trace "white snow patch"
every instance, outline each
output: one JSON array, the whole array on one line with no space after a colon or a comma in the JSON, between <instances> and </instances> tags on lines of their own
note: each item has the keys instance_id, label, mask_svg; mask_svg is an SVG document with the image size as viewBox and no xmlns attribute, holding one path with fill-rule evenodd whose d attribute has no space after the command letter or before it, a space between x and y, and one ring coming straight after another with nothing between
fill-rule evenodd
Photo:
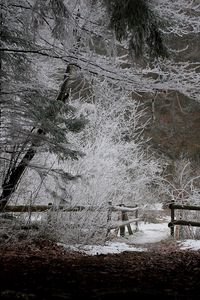
<instances>
[{"instance_id":1,"label":"white snow patch","mask_svg":"<svg viewBox=\"0 0 200 300\"><path fill-rule=\"evenodd\" d=\"M133 234L131 241L136 244L149 243L153 243L158 242L162 240L167 239L170 235L170 231L168 227L168 223L146 223L146 224L143 222L139 223L139 231Z\"/></svg>"},{"instance_id":2,"label":"white snow patch","mask_svg":"<svg viewBox=\"0 0 200 300\"><path fill-rule=\"evenodd\" d=\"M126 251L132 252L137 251L148 251L144 244L151 243L155 243L167 239L171 236L170 234L170 230L168 227L168 217L164 223L151 223L139 222L139 231L132 234L134 235L130 235L126 232L125 237L120 237L119 235L111 241L106 242L104 245L78 245L80 244L72 245L67 245L62 243L58 243L58 245L61 245L69 250L76 251L84 253L88 255L94 255L120 253ZM180 244L180 249L196 250L200 250L200 240L188 239L183 241L176 241Z\"/></svg>"},{"instance_id":3,"label":"white snow patch","mask_svg":"<svg viewBox=\"0 0 200 300\"><path fill-rule=\"evenodd\" d=\"M179 241L180 249L185 250L189 249L190 250L200 250L200 240L187 239L183 241Z\"/></svg>"},{"instance_id":4,"label":"white snow patch","mask_svg":"<svg viewBox=\"0 0 200 300\"><path fill-rule=\"evenodd\" d=\"M108 242L104 245L85 245L87 246L74 245L74 246L62 244L63 243L58 243L58 245L62 245L63 247L71 250L80 252L84 253L88 255L94 255L107 254L112 253L110 254L119 253L126 251L132 252L139 251L139 252L146 251L146 248L137 247L131 246L125 243L119 242Z\"/></svg>"},{"instance_id":5,"label":"white snow patch","mask_svg":"<svg viewBox=\"0 0 200 300\"><path fill-rule=\"evenodd\" d=\"M120 253L126 251L132 252L137 251L147 251L146 247L137 247L137 244L141 244L158 242L169 237L170 233L167 223L160 223L158 224L141 222L139 226L139 231L132 233L134 234L129 236L127 232L125 237L118 236L115 240L107 242L103 245L84 245L86 246L75 244L77 245L69 245L58 243L58 245L61 245L69 250L81 252L90 255L94 255L114 253Z\"/></svg>"},{"instance_id":6,"label":"white snow patch","mask_svg":"<svg viewBox=\"0 0 200 300\"><path fill-rule=\"evenodd\" d=\"M116 243L109 242L103 246L99 245L93 246L89 246L85 247L85 253L87 253L89 255L107 254L110 253L118 253L126 251L132 252L137 251L146 251L146 249L142 248L133 247L125 243L115 242Z\"/></svg>"}]
</instances>

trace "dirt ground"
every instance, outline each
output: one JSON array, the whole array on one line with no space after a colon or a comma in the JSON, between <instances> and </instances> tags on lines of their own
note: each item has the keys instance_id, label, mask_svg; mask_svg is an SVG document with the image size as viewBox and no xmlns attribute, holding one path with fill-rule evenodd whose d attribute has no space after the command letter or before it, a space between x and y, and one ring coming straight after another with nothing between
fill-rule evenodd
<instances>
[{"instance_id":1,"label":"dirt ground","mask_svg":"<svg viewBox=\"0 0 200 300\"><path fill-rule=\"evenodd\" d=\"M149 299L150 295L153 299L198 299L200 295L200 251L180 250L175 241L164 241L156 244L148 245L148 251L144 252L123 252L119 254L112 254L91 256L75 252L67 252L62 247L51 241L41 240L23 242L17 245L4 244L0 248L0 299L41 299L45 300L58 299L111 299L119 297L124 297L124 299Z\"/></svg>"}]
</instances>

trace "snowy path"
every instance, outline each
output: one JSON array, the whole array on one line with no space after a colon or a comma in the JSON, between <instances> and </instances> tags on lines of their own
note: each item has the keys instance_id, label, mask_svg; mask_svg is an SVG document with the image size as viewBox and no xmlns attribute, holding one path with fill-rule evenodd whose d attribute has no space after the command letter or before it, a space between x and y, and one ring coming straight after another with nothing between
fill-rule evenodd
<instances>
[{"instance_id":1,"label":"snowy path","mask_svg":"<svg viewBox=\"0 0 200 300\"><path fill-rule=\"evenodd\" d=\"M134 233L135 234L129 236L127 232L124 238L119 236L115 238L111 241L106 242L105 245L84 245L86 246L76 245L72 246L68 245L63 245L63 246L72 250L83 252L89 255L93 255L108 254L118 253L126 251L132 252L137 251L147 251L147 243L156 243L170 238L170 231L168 227L168 220L164 221L166 222L160 223L149 223L139 222L139 231ZM189 249L194 250L200 250L200 241L198 240L186 239L188 240L178 241L177 242L179 245L181 250Z\"/></svg>"}]
</instances>

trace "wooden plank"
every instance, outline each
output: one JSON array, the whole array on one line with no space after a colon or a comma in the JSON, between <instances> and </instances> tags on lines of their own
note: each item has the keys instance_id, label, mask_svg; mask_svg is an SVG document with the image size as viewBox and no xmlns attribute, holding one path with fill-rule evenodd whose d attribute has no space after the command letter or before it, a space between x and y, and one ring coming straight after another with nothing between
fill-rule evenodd
<instances>
[{"instance_id":1,"label":"wooden plank","mask_svg":"<svg viewBox=\"0 0 200 300\"><path fill-rule=\"evenodd\" d=\"M110 229L114 229L121 226L125 226L134 222L139 221L142 219L140 218L135 219L137 218L133 219L131 219L127 221L115 222L111 224L110 225Z\"/></svg>"},{"instance_id":2,"label":"wooden plank","mask_svg":"<svg viewBox=\"0 0 200 300\"><path fill-rule=\"evenodd\" d=\"M174 236L174 224L173 226L174 222L173 224L174 220L174 218L175 214L173 206L171 206L171 220L172 226L170 226L170 230L171 236L175 237Z\"/></svg>"},{"instance_id":3,"label":"wooden plank","mask_svg":"<svg viewBox=\"0 0 200 300\"><path fill-rule=\"evenodd\" d=\"M8 205L4 208L3 212L42 212L50 209L57 210L62 210L67 212L74 211L79 211L86 210L95 211L99 209L100 210L106 210L107 208L103 206L89 206L91 205L85 206L71 206L73 207L66 206L62 206L44 205ZM129 212L138 210L138 208L137 207L133 208L124 207L116 206L112 206L111 205L110 210L115 211Z\"/></svg>"},{"instance_id":4,"label":"wooden plank","mask_svg":"<svg viewBox=\"0 0 200 300\"><path fill-rule=\"evenodd\" d=\"M135 232L136 232L139 230L138 227L139 229L138 225L138 221L136 221L135 224ZM138 209L135 211L135 218L138 219ZM138 208L138 207L137 205L136 208Z\"/></svg>"},{"instance_id":5,"label":"wooden plank","mask_svg":"<svg viewBox=\"0 0 200 300\"><path fill-rule=\"evenodd\" d=\"M128 232L130 236L131 234L132 236L133 232L131 228L130 224L125 225L127 226ZM128 221L129 220L128 217L127 213L124 213L124 221Z\"/></svg>"},{"instance_id":6,"label":"wooden plank","mask_svg":"<svg viewBox=\"0 0 200 300\"><path fill-rule=\"evenodd\" d=\"M112 203L110 200L108 203L108 207L107 210L108 208L107 217L107 230L106 235L107 237L110 232L110 228L109 225L111 221L112 211Z\"/></svg>"},{"instance_id":7,"label":"wooden plank","mask_svg":"<svg viewBox=\"0 0 200 300\"><path fill-rule=\"evenodd\" d=\"M119 229L120 229L120 236L125 236L125 226L126 225L122 224ZM125 221L125 214L127 214L123 211L121 211L122 219L122 221Z\"/></svg>"},{"instance_id":8,"label":"wooden plank","mask_svg":"<svg viewBox=\"0 0 200 300\"><path fill-rule=\"evenodd\" d=\"M7 205L2 212L17 212L21 213L26 212L43 212L51 209L54 210L61 210L65 212L75 211L90 210L94 210L99 209L101 208L90 206L76 206L70 207L62 206L44 205Z\"/></svg>"},{"instance_id":9,"label":"wooden plank","mask_svg":"<svg viewBox=\"0 0 200 300\"><path fill-rule=\"evenodd\" d=\"M112 210L114 211L129 212L137 211L138 209L138 207L132 207L118 206L112 206Z\"/></svg>"},{"instance_id":10,"label":"wooden plank","mask_svg":"<svg viewBox=\"0 0 200 300\"><path fill-rule=\"evenodd\" d=\"M173 227L174 225L178 225L189 226L200 227L200 222L189 221L183 220L174 220L174 221L169 223L168 226L169 227Z\"/></svg>"},{"instance_id":11,"label":"wooden plank","mask_svg":"<svg viewBox=\"0 0 200 300\"><path fill-rule=\"evenodd\" d=\"M89 206L78 206L68 207L64 206L60 206L56 209L61 210L64 212L71 212L80 211L87 210L94 211L99 209L99 210L103 209L101 207Z\"/></svg>"},{"instance_id":12,"label":"wooden plank","mask_svg":"<svg viewBox=\"0 0 200 300\"><path fill-rule=\"evenodd\" d=\"M185 205L180 205L171 203L169 206L170 209L175 209L190 210L195 210L199 211L200 210L200 206Z\"/></svg>"},{"instance_id":13,"label":"wooden plank","mask_svg":"<svg viewBox=\"0 0 200 300\"><path fill-rule=\"evenodd\" d=\"M44 205L31 206L29 205L9 205L5 206L5 207L2 212L22 212L20 213L27 212L41 212L49 210L51 207L52 206Z\"/></svg>"}]
</instances>

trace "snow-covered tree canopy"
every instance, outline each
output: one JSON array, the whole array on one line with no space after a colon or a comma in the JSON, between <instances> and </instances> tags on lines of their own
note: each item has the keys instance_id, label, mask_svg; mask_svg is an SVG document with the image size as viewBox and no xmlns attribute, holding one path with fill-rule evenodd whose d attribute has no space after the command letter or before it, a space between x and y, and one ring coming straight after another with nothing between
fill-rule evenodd
<instances>
[{"instance_id":1,"label":"snow-covered tree canopy","mask_svg":"<svg viewBox=\"0 0 200 300\"><path fill-rule=\"evenodd\" d=\"M22 56L25 51L35 57L37 52L44 57L50 57L60 59L64 62L75 65L82 70L102 76L106 76L118 84L119 82L128 90L134 90L137 92L153 92L158 90L177 91L189 97L198 99L199 95L199 62L197 58L195 61L190 60L189 52L196 46L198 51L199 29L199 2L187 0L181 1L166 0L158 1L154 0L150 1L124 1L133 5L137 2L146 7L146 2L150 7L152 12L157 16L159 31L162 35L164 39L163 43L168 46L169 58L159 60L151 61L144 59L142 64L138 64L136 58L133 62L133 57L129 57L129 37L132 33L129 24L124 22L125 31L115 35L120 38L121 43L117 42L113 31L108 30L110 23L105 7L101 1L95 1L84 0L75 2L69 1L16 1L3 2L3 13L5 9L18 11L18 17L23 14L23 22L29 22L23 25L23 31L26 31L26 36L16 42L14 48L3 44L2 47L4 53L11 53L14 58L15 53L18 57ZM104 1L109 9L114 6L120 4L116 1ZM22 44L23 40L28 35L28 47ZM137 39L145 39L145 33L141 33ZM32 39L35 39L34 49L30 48ZM40 28L37 34L33 28ZM13 34L17 29L11 27ZM141 50L141 46L138 46L137 52ZM61 15L57 17L59 11L62 11ZM12 20L12 26L16 22ZM114 29L118 26L113 24ZM136 39L135 48L138 44ZM126 40L121 38L127 36ZM59 35L60 41L56 39ZM143 58L146 57L145 50ZM119 71L120 66L124 67ZM133 27L137 27L137 22ZM149 31L145 28L144 32ZM146 36L148 40L148 33Z\"/></svg>"},{"instance_id":2,"label":"snow-covered tree canopy","mask_svg":"<svg viewBox=\"0 0 200 300\"><path fill-rule=\"evenodd\" d=\"M72 106L78 98L80 103L91 100L94 94L91 90L96 77L103 82L105 78L113 87L125 92L139 95L142 93L177 92L194 99L199 100L199 62L198 57L194 61L189 55L191 47L198 46L199 32L199 14L200 10L199 1L167 1L127 0L122 3L118 0L108 1L102 1L80 0L76 1L60 0L12 0L8 1L2 0L1 5L1 80L1 147L3 161L8 169L1 171L1 176L9 182L12 171L32 158L35 154L38 146L45 151L49 150L66 157L78 156L79 150L73 148L66 138L66 131L78 131L86 123L84 119L77 119L76 109ZM167 46L168 58L163 56ZM130 54L130 48L134 50L135 56ZM155 53L162 56L155 57ZM127 12L132 12L130 16Z\"/></svg>"},{"instance_id":3,"label":"snow-covered tree canopy","mask_svg":"<svg viewBox=\"0 0 200 300\"><path fill-rule=\"evenodd\" d=\"M199 27L200 5L199 0L110 0L2 0L0 18L1 27L0 64L1 73L0 84L0 127L0 178L1 182L0 209L3 209L10 199L31 203L44 201L59 202L63 201L67 204L75 205L80 203L96 205L103 205L109 201L118 204L129 204L144 203L163 200L162 196L165 192L162 177L163 166L161 161L155 158L142 134L146 124L143 107L135 98L143 100L142 95L147 94L154 97L161 92L182 94L190 99L199 100ZM68 227L72 235L83 227L82 233L88 237L88 230L96 229L90 233L92 237L106 218L106 214L102 220L99 211L95 211L95 217L88 211L77 220L76 215L67 217L65 231ZM61 224L65 219L60 217Z\"/></svg>"},{"instance_id":4,"label":"snow-covered tree canopy","mask_svg":"<svg viewBox=\"0 0 200 300\"><path fill-rule=\"evenodd\" d=\"M157 16L155 16L154 10L149 6L149 1L143 0L128 0L124 1L116 0L112 0L110 1L104 0L110 20L110 28L115 30L116 37L120 42L124 39L129 39L129 48L130 50L136 58L144 55L144 47L149 56L159 56L163 57L167 56L167 51L164 45L162 36L158 21L160 21Z\"/></svg>"}]
</instances>

